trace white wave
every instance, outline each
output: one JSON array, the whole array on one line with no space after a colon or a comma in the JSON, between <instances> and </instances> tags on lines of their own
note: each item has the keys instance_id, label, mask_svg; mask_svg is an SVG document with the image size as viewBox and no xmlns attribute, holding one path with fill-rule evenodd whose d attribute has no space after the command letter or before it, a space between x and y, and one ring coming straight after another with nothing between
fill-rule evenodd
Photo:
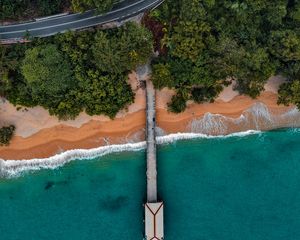
<instances>
[{"instance_id":1,"label":"white wave","mask_svg":"<svg viewBox=\"0 0 300 240\"><path fill-rule=\"evenodd\" d=\"M290 128L289 127L288 132L292 133L296 133L296 134L300 133L300 128Z\"/></svg>"},{"instance_id":2,"label":"white wave","mask_svg":"<svg viewBox=\"0 0 300 240\"><path fill-rule=\"evenodd\" d=\"M79 149L69 150L58 154L48 158L39 158L27 160L6 160L0 159L0 177L6 177L8 178L20 176L20 174L26 171L33 171L43 169L54 169L60 167L69 162L75 160L79 160L92 159L106 155L111 153L115 153L127 151L139 151L145 149L146 145L145 141L142 142L103 146L97 148L91 149ZM262 131L250 130L249 131L234 133L227 135L221 135L215 136L198 133L179 133L162 136L157 137L157 144L166 144L171 143L178 140L185 140L199 138L204 138L208 139L215 138L243 137L249 135L262 133L260 132Z\"/></svg>"},{"instance_id":3,"label":"white wave","mask_svg":"<svg viewBox=\"0 0 300 240\"><path fill-rule=\"evenodd\" d=\"M137 151L141 150L145 148L146 144L145 142L141 142L137 143L131 143L116 145L100 146L102 147L91 149L79 149L69 150L59 154L53 156L48 158L39 158L27 160L0 160L0 177L10 177L19 176L21 172L27 171L31 171L43 169L54 169L63 165L73 160L91 159L102 156L112 153L127 151Z\"/></svg>"},{"instance_id":4,"label":"white wave","mask_svg":"<svg viewBox=\"0 0 300 240\"><path fill-rule=\"evenodd\" d=\"M161 128L157 126L155 128L155 132L156 136L162 136L166 135L166 132Z\"/></svg>"},{"instance_id":5,"label":"white wave","mask_svg":"<svg viewBox=\"0 0 300 240\"><path fill-rule=\"evenodd\" d=\"M274 122L274 121L273 117L269 111L268 107L264 104L260 102L253 104L249 109L244 112L245 113L250 113L248 114L252 115L252 122L254 122L256 129L260 129L261 128L261 124L260 123L262 122L267 125L273 124Z\"/></svg>"},{"instance_id":6,"label":"white wave","mask_svg":"<svg viewBox=\"0 0 300 240\"><path fill-rule=\"evenodd\" d=\"M201 138L210 139L222 138L222 139L226 138L237 137L244 137L250 135L263 133L261 131L255 130L249 130L247 131L234 133L226 135L219 135L213 136L215 135L210 135L199 133L182 133L170 134L165 136L159 137L157 137L157 143L160 144L164 144L171 143L178 140L185 140Z\"/></svg>"},{"instance_id":7,"label":"white wave","mask_svg":"<svg viewBox=\"0 0 300 240\"><path fill-rule=\"evenodd\" d=\"M266 105L258 101L249 108L242 113L239 117L235 118L229 117L219 114L205 113L202 117L191 120L186 130L196 133L210 134L217 135L225 135L233 129L243 131L250 129L261 130L269 130L284 127L300 127L300 111L296 107L282 113L278 112L274 112L270 111Z\"/></svg>"},{"instance_id":8,"label":"white wave","mask_svg":"<svg viewBox=\"0 0 300 240\"><path fill-rule=\"evenodd\" d=\"M217 133L223 135L227 132L228 128L228 123L227 125L228 118L225 117L225 116L218 114L214 114L207 112L209 113L205 113L203 117L199 119L193 120L191 123L191 131L194 132L198 132L199 130L203 133Z\"/></svg>"}]
</instances>

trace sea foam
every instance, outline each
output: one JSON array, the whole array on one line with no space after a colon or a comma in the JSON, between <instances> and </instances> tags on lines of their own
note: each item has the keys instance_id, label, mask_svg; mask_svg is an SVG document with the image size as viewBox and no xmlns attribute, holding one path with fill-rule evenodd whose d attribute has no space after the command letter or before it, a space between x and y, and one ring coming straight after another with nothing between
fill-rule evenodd
<instances>
[{"instance_id":1,"label":"sea foam","mask_svg":"<svg viewBox=\"0 0 300 240\"><path fill-rule=\"evenodd\" d=\"M235 118L226 116L219 114L205 113L203 117L198 118L194 118L190 123L187 130L189 132L208 134L219 135L225 135L231 132L241 131L245 131L249 129L260 130L270 130L285 127L300 127L300 111L295 107L288 110L284 112L272 111L264 104L258 101L249 108L242 113L239 117Z\"/></svg>"},{"instance_id":2,"label":"sea foam","mask_svg":"<svg viewBox=\"0 0 300 240\"><path fill-rule=\"evenodd\" d=\"M108 154L121 152L128 151L138 151L142 150L146 148L146 143L144 140L143 142L120 144L113 145L101 146L97 148L89 149L80 149L68 150L62 153L52 156L48 158L38 158L27 160L4 160L0 159L0 177L4 177L9 178L20 176L23 172L40 170L41 169L54 169L60 167L69 162L75 160L85 160L92 159L103 156ZM247 130L249 131L235 133L224 135L213 136L200 133L179 133L162 136L157 137L157 144L168 144L178 140L184 140L204 138L208 139L215 138L243 137L249 135L256 134L260 134L262 131L251 130Z\"/></svg>"}]
</instances>

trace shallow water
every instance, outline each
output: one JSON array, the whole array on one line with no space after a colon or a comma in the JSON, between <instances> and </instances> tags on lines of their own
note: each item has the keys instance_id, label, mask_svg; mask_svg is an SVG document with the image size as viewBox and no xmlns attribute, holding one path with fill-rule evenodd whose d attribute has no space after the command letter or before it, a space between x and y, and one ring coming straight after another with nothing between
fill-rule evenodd
<instances>
[{"instance_id":1,"label":"shallow water","mask_svg":"<svg viewBox=\"0 0 300 240\"><path fill-rule=\"evenodd\" d=\"M158 147L159 189L160 197L165 201L165 239L228 240L296 240L300 238L300 131L289 129L239 137L208 139L199 139L179 141ZM54 170L43 170L26 173L17 178L0 180L0 239L9 240L46 240L50 239L65 240L101 239L105 240L124 239L142 239L143 229L143 210L142 206L145 196L145 151L113 154L89 161L74 161Z\"/></svg>"}]
</instances>

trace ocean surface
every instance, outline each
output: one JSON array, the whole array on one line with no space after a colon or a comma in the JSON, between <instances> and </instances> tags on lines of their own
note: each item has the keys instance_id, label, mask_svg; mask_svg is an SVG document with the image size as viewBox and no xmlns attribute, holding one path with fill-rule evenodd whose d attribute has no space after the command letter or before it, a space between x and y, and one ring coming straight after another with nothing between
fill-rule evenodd
<instances>
[{"instance_id":1,"label":"ocean surface","mask_svg":"<svg viewBox=\"0 0 300 240\"><path fill-rule=\"evenodd\" d=\"M165 201L165 240L300 240L300 129L287 129L268 132L221 138L204 138L176 141L172 143L160 145L158 149L158 163L159 197ZM20 177L0 178L0 240L117 240L121 239L140 240L143 235L143 204L146 192L145 167L145 150L133 152L115 153L85 161L72 161L59 168L22 172Z\"/></svg>"}]
</instances>

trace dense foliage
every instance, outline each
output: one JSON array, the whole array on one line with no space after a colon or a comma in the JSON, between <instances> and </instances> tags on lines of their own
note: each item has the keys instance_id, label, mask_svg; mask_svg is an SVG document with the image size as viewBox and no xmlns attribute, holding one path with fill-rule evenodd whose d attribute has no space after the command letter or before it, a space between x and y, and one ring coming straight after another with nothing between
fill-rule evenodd
<instances>
[{"instance_id":1,"label":"dense foliage","mask_svg":"<svg viewBox=\"0 0 300 240\"><path fill-rule=\"evenodd\" d=\"M165 33L162 43L167 49L167 54L161 56L153 63L153 83L158 88L168 87L176 89L177 93L170 104L170 110L177 112L185 109L184 101L192 99L197 102L212 101L219 93L224 85L228 84L232 80L236 80L236 88L241 93L256 98L264 88L264 84L271 75L281 74L290 79L291 83L282 89L281 94L292 94L297 98L293 92L297 92L299 101L299 93L296 86L298 84L291 81L299 80L300 40L300 2L292 0L242 0L238 1L230 0L219 1L211 0L166 0L165 4L150 15L163 24Z\"/></svg>"},{"instance_id":2,"label":"dense foliage","mask_svg":"<svg viewBox=\"0 0 300 240\"><path fill-rule=\"evenodd\" d=\"M138 65L147 62L149 57L149 53L152 52L152 45L149 40L151 39L150 35L141 28L137 28L135 25L131 24L127 26L126 31L117 31L113 36L109 36L108 32L99 31L95 36L95 43L92 50L93 51L93 55L96 60L95 65L102 71L106 71L111 73L115 73L122 72L134 69Z\"/></svg>"},{"instance_id":3,"label":"dense foliage","mask_svg":"<svg viewBox=\"0 0 300 240\"><path fill-rule=\"evenodd\" d=\"M280 86L279 93L278 103L286 105L293 104L295 104L300 110L300 80L298 80L299 78L297 80L291 81L287 83L285 83Z\"/></svg>"},{"instance_id":4,"label":"dense foliage","mask_svg":"<svg viewBox=\"0 0 300 240\"><path fill-rule=\"evenodd\" d=\"M21 71L23 75L27 85L30 90L33 100L45 106L49 105L49 107L56 105L60 102L62 97L69 91L73 81L71 67L69 63L55 45L49 45L35 47L31 49L26 50L25 55L21 67Z\"/></svg>"},{"instance_id":5,"label":"dense foliage","mask_svg":"<svg viewBox=\"0 0 300 240\"><path fill-rule=\"evenodd\" d=\"M1 64L0 69L0 94L4 96L15 105L30 106L40 105L49 110L50 114L56 115L61 119L75 118L82 110L91 115L104 114L112 118L116 115L118 111L134 101L134 95L127 81L129 71L133 70L140 64L146 63L152 52L152 34L144 28L130 22L121 28L103 31L95 30L75 33L69 32L48 38L35 40L31 43L15 45L8 47L0 47Z\"/></svg>"},{"instance_id":6,"label":"dense foliage","mask_svg":"<svg viewBox=\"0 0 300 240\"><path fill-rule=\"evenodd\" d=\"M99 12L97 13L103 13L103 12L111 10L114 4L118 2L118 0L72 0L72 7L75 12L82 12L91 9L95 9Z\"/></svg>"},{"instance_id":7,"label":"dense foliage","mask_svg":"<svg viewBox=\"0 0 300 240\"><path fill-rule=\"evenodd\" d=\"M65 9L70 9L70 7L76 12L83 12L92 9L96 9L98 13L102 13L111 10L114 4L118 2L118 0L0 0L0 20L17 20L30 19L34 17L45 16L62 12Z\"/></svg>"},{"instance_id":8,"label":"dense foliage","mask_svg":"<svg viewBox=\"0 0 300 240\"><path fill-rule=\"evenodd\" d=\"M11 126L5 126L1 128L0 129L0 146L4 145L8 145L10 141L13 136L15 130L15 126L13 125L9 125Z\"/></svg>"},{"instance_id":9,"label":"dense foliage","mask_svg":"<svg viewBox=\"0 0 300 240\"><path fill-rule=\"evenodd\" d=\"M30 18L40 16L49 15L61 12L64 7L69 7L69 0L0 0L0 20L10 19L14 19L16 20L24 18Z\"/></svg>"}]
</instances>

